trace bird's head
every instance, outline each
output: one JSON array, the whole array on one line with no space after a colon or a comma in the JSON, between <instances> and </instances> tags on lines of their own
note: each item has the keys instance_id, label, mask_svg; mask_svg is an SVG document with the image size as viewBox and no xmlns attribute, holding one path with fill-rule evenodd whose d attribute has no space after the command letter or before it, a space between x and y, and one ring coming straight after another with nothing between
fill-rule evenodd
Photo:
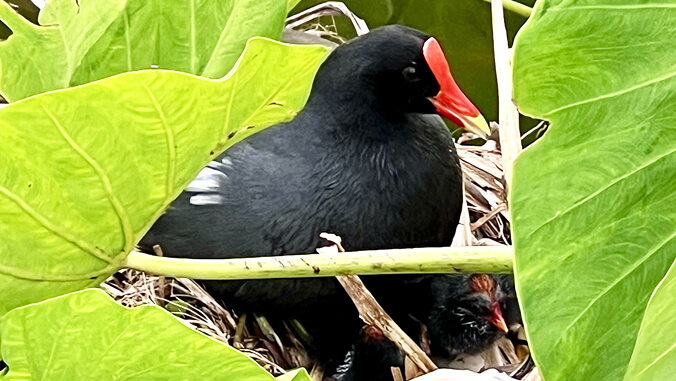
<instances>
[{"instance_id":1,"label":"bird's head","mask_svg":"<svg viewBox=\"0 0 676 381\"><path fill-rule=\"evenodd\" d=\"M508 332L508 327L503 314L503 306L509 296L494 276L483 274L475 274L467 276L446 276L435 279L432 288L434 303L428 325L430 338L438 347L442 347L452 355L463 353L472 353L481 351L502 335Z\"/></svg>"},{"instance_id":2,"label":"bird's head","mask_svg":"<svg viewBox=\"0 0 676 381\"><path fill-rule=\"evenodd\" d=\"M348 367L345 373L337 378L340 381L382 381L392 380L391 367L403 367L404 363L404 359L403 355L397 346L385 336L382 330L374 326L368 325L361 329L358 339L354 346L351 358L348 362Z\"/></svg>"},{"instance_id":3,"label":"bird's head","mask_svg":"<svg viewBox=\"0 0 676 381\"><path fill-rule=\"evenodd\" d=\"M334 98L337 103L350 99L354 102L367 103L389 117L409 113L438 114L463 128L483 137L490 133L487 123L478 110L460 89L451 74L448 63L439 43L436 39L417 30L399 25L393 25L378 28L339 47L330 55L317 76L313 92L322 92Z\"/></svg>"},{"instance_id":4,"label":"bird's head","mask_svg":"<svg viewBox=\"0 0 676 381\"><path fill-rule=\"evenodd\" d=\"M504 333L508 333L508 328L502 313L501 304L503 297L503 292L498 284L492 276L485 274L475 274L470 276L468 281L470 292L468 296L469 301L476 306L475 310L478 318L488 323Z\"/></svg>"}]
</instances>

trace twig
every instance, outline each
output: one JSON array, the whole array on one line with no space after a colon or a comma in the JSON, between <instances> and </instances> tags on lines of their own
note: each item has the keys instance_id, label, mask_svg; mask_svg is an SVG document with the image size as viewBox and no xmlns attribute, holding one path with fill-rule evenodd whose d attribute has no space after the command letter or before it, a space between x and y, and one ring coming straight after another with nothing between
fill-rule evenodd
<instances>
[{"instance_id":1,"label":"twig","mask_svg":"<svg viewBox=\"0 0 676 381\"><path fill-rule=\"evenodd\" d=\"M271 257L217 259L196 259L160 257L132 251L120 265L120 268L130 268L160 275L182 278L221 280L248 279L293 278L325 277L340 275L400 274L405 273L511 273L513 266L513 250L511 246L489 247L475 247L446 247L380 250L342 253L338 255L290 255Z\"/></svg>"},{"instance_id":2,"label":"twig","mask_svg":"<svg viewBox=\"0 0 676 381\"><path fill-rule=\"evenodd\" d=\"M492 19L495 62L498 86L499 104L500 141L501 147L504 173L508 191L511 183L513 170L512 166L514 161L521 151L521 143L519 127L519 116L516 107L511 100L512 92L512 80L506 29L505 26L501 0L492 0Z\"/></svg>"},{"instance_id":3,"label":"twig","mask_svg":"<svg viewBox=\"0 0 676 381\"><path fill-rule=\"evenodd\" d=\"M312 380L315 381L322 381L324 378L325 368L321 365L315 364L312 368L309 375Z\"/></svg>"},{"instance_id":4,"label":"twig","mask_svg":"<svg viewBox=\"0 0 676 381\"><path fill-rule=\"evenodd\" d=\"M405 381L405 379L401 372L401 369L397 367L392 367L391 370L393 378L394 381Z\"/></svg>"},{"instance_id":5,"label":"twig","mask_svg":"<svg viewBox=\"0 0 676 381\"><path fill-rule=\"evenodd\" d=\"M547 126L547 122L546 121L542 121L539 123L524 134L523 134L521 138L522 142L529 136L534 133L536 134L536 140L541 131L546 130Z\"/></svg>"},{"instance_id":6,"label":"twig","mask_svg":"<svg viewBox=\"0 0 676 381\"><path fill-rule=\"evenodd\" d=\"M350 275L352 276L337 276L338 280L352 299L357 308L360 318L366 323L377 327L393 342L399 346L403 353L411 359L415 365L419 367L423 372L427 373L436 369L436 365L429 358L417 345L411 338L406 335L403 331L381 307L372 295L365 287L363 283L358 276Z\"/></svg>"},{"instance_id":7,"label":"twig","mask_svg":"<svg viewBox=\"0 0 676 381\"><path fill-rule=\"evenodd\" d=\"M472 246L473 242L473 238L468 207L466 193L464 190L463 192L462 206L461 211L460 220L455 233L452 243L452 247L465 246ZM463 179L463 182L467 182L467 179Z\"/></svg>"},{"instance_id":8,"label":"twig","mask_svg":"<svg viewBox=\"0 0 676 381\"><path fill-rule=\"evenodd\" d=\"M383 309L365 286L359 277L354 275L348 276L338 276L336 277L354 303L359 313L360 318L367 324L372 325L380 329L387 338L398 346L406 356L410 358L413 363L425 373L438 369L432 361L418 346L393 320ZM318 250L322 255L326 255L333 251L336 253L344 253L339 237L332 234L323 233L319 236L334 243L335 246Z\"/></svg>"},{"instance_id":9,"label":"twig","mask_svg":"<svg viewBox=\"0 0 676 381\"><path fill-rule=\"evenodd\" d=\"M362 35L368 33L369 29L364 20L358 17L353 13L349 9L344 3L332 1L330 2L323 3L305 10L295 15L289 17L286 21L287 24L286 28L295 28L305 23L322 16L333 16L338 15L347 17L352 23L358 35Z\"/></svg>"},{"instance_id":10,"label":"twig","mask_svg":"<svg viewBox=\"0 0 676 381\"><path fill-rule=\"evenodd\" d=\"M522 381L542 381L542 377L540 376L538 368L534 368L527 376L522 379Z\"/></svg>"},{"instance_id":11,"label":"twig","mask_svg":"<svg viewBox=\"0 0 676 381\"><path fill-rule=\"evenodd\" d=\"M501 212L506 210L507 209L505 204L500 204L498 207L492 210L491 211L480 218L474 223L471 224L471 231L474 231L478 229Z\"/></svg>"}]
</instances>

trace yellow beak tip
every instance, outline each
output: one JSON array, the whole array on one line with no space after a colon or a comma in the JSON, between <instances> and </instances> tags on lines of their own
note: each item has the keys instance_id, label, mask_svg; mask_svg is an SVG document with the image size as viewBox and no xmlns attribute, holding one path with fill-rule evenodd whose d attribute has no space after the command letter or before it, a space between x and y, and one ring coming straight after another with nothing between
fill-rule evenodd
<instances>
[{"instance_id":1,"label":"yellow beak tip","mask_svg":"<svg viewBox=\"0 0 676 381\"><path fill-rule=\"evenodd\" d=\"M485 139L492 133L487 122L483 116L480 114L477 116L472 118L468 118L468 124L466 127L466 129L476 134Z\"/></svg>"}]
</instances>

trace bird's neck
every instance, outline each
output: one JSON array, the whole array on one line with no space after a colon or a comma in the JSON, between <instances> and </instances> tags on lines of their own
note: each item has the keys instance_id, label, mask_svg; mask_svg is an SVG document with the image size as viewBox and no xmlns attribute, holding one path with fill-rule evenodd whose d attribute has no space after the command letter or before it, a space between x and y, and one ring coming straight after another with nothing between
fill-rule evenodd
<instances>
[{"instance_id":1,"label":"bird's neck","mask_svg":"<svg viewBox=\"0 0 676 381\"><path fill-rule=\"evenodd\" d=\"M344 88L335 92L328 92L325 87L322 92L311 97L303 111L304 116L318 118L326 123L326 127L360 139L384 139L395 130L399 129L406 125L408 114L401 112L401 108L393 107L371 93L362 91L348 91Z\"/></svg>"}]
</instances>

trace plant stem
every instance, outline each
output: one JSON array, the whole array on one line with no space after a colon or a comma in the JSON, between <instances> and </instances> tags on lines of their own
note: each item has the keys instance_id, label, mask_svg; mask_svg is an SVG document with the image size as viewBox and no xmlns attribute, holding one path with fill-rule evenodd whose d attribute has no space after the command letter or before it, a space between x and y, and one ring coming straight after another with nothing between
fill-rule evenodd
<instances>
[{"instance_id":1,"label":"plant stem","mask_svg":"<svg viewBox=\"0 0 676 381\"><path fill-rule=\"evenodd\" d=\"M508 44L503 9L499 0L492 0L492 22L496 75L498 88L499 108L499 134L506 191L508 195L512 183L513 163L522 150L519 123L519 114L516 107L512 101L512 74Z\"/></svg>"},{"instance_id":2,"label":"plant stem","mask_svg":"<svg viewBox=\"0 0 676 381\"><path fill-rule=\"evenodd\" d=\"M511 273L513 266L513 250L511 246L473 246L471 247L450 247L405 249L349 252L334 254L289 255L274 257L219 259L194 259L159 257L132 251L120 266L166 276L199 279L224 280L245 279L296 278L323 277L342 275L396 274L407 273Z\"/></svg>"},{"instance_id":3,"label":"plant stem","mask_svg":"<svg viewBox=\"0 0 676 381\"><path fill-rule=\"evenodd\" d=\"M507 10L522 16L526 18L530 17L532 12L532 8L528 6L513 0L502 0L502 4L503 8ZM490 0L483 0L489 3L492 1Z\"/></svg>"}]
</instances>

